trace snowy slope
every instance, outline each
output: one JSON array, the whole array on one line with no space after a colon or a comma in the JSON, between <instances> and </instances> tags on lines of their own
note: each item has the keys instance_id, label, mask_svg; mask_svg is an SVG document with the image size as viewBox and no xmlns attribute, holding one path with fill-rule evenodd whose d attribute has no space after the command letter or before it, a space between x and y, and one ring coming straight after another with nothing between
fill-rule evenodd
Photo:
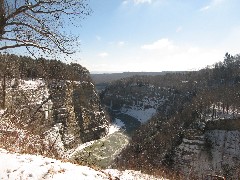
<instances>
[{"instance_id":1,"label":"snowy slope","mask_svg":"<svg viewBox=\"0 0 240 180\"><path fill-rule=\"evenodd\" d=\"M153 108L145 109L139 108L135 106L130 107L132 108L126 108L122 107L121 109L121 113L126 114L135 118L142 123L145 123L146 122L152 117L156 114L157 110Z\"/></svg>"},{"instance_id":2,"label":"snowy slope","mask_svg":"<svg viewBox=\"0 0 240 180\"><path fill-rule=\"evenodd\" d=\"M138 171L121 171L110 169L102 171L98 171L86 166L81 166L69 163L70 162L61 162L61 161L41 156L13 153L11 153L3 149L0 149L0 180L11 179L17 180L24 179L33 179L31 180L40 179L58 179L56 180L65 179L72 179L70 180L79 179L83 180L106 179L112 179L119 178L123 180L143 179L162 179L158 178L144 174L140 174L142 173Z\"/></svg>"},{"instance_id":3,"label":"snowy slope","mask_svg":"<svg viewBox=\"0 0 240 180\"><path fill-rule=\"evenodd\" d=\"M113 133L118 131L122 129L125 129L125 125L121 120L116 118L114 122L110 124L108 132L107 136L108 135L113 134Z\"/></svg>"},{"instance_id":4,"label":"snowy slope","mask_svg":"<svg viewBox=\"0 0 240 180\"><path fill-rule=\"evenodd\" d=\"M88 167L84 166L79 166L69 163L62 163L61 161L34 155L23 155L10 153L5 150L0 149L0 179L57 179L69 179L71 176L71 179L108 179L107 175L103 173L94 170Z\"/></svg>"}]
</instances>

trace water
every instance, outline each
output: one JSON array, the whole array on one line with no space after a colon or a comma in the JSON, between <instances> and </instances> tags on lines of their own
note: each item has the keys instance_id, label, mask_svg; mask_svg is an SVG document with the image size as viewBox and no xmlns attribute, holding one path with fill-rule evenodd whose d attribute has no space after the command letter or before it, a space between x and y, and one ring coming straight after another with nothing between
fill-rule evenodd
<instances>
[{"instance_id":1,"label":"water","mask_svg":"<svg viewBox=\"0 0 240 180\"><path fill-rule=\"evenodd\" d=\"M110 167L115 158L119 155L124 148L129 144L129 140L131 139L132 134L141 124L137 119L125 114L120 113L116 113L112 115L118 119L119 119L125 124L125 128L118 131L94 142L93 144L76 153L75 154L72 158L72 160L84 165L91 165L102 168L106 168Z\"/></svg>"}]
</instances>

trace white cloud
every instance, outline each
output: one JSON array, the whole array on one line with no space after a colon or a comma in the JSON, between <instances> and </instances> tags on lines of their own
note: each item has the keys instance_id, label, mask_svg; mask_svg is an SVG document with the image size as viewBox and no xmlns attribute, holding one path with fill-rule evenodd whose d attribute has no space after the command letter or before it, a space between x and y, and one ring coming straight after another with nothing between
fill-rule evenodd
<instances>
[{"instance_id":1,"label":"white cloud","mask_svg":"<svg viewBox=\"0 0 240 180\"><path fill-rule=\"evenodd\" d=\"M117 41L119 42L114 41L110 41L109 43L108 41L108 45L112 46L113 47L122 47L126 45L126 42L124 41Z\"/></svg>"},{"instance_id":2,"label":"white cloud","mask_svg":"<svg viewBox=\"0 0 240 180\"><path fill-rule=\"evenodd\" d=\"M146 44L141 46L141 50L142 49L138 65L146 69L147 67L153 71L170 70L195 70L206 67L207 65L211 65L218 61L221 61L225 51L221 49L207 48L202 47L194 46L190 44L179 44L166 38L164 38L154 42L150 44ZM146 60L148 61L143 61Z\"/></svg>"},{"instance_id":3,"label":"white cloud","mask_svg":"<svg viewBox=\"0 0 240 180\"><path fill-rule=\"evenodd\" d=\"M142 49L151 50L171 50L175 48L175 47L171 41L168 40L170 39L164 38L162 39L161 39L157 41L152 43L153 44L148 44L141 46Z\"/></svg>"},{"instance_id":4,"label":"white cloud","mask_svg":"<svg viewBox=\"0 0 240 180\"><path fill-rule=\"evenodd\" d=\"M118 43L118 47L119 46L121 47L125 45L125 42L123 41L119 41Z\"/></svg>"},{"instance_id":5,"label":"white cloud","mask_svg":"<svg viewBox=\"0 0 240 180\"><path fill-rule=\"evenodd\" d=\"M209 9L210 8L209 4L208 6L206 6L200 9L200 11L205 11Z\"/></svg>"},{"instance_id":6,"label":"white cloud","mask_svg":"<svg viewBox=\"0 0 240 180\"><path fill-rule=\"evenodd\" d=\"M240 26L236 26L232 28L231 29L228 34L226 34L222 41L218 43L218 46L223 49L225 49L225 51L230 53L231 54L236 55L234 54L238 54L240 53L239 49L240 35Z\"/></svg>"},{"instance_id":7,"label":"white cloud","mask_svg":"<svg viewBox=\"0 0 240 180\"><path fill-rule=\"evenodd\" d=\"M209 4L208 5L201 8L200 11L206 11L213 7L219 6L220 5L225 1L227 0L211 0Z\"/></svg>"},{"instance_id":8,"label":"white cloud","mask_svg":"<svg viewBox=\"0 0 240 180\"><path fill-rule=\"evenodd\" d=\"M100 53L99 56L104 58L100 61L96 61L96 57L92 56L87 57L82 65L86 66L90 71L140 71L151 71L155 72L164 71L174 71L193 70L197 70L213 64L216 62L223 60L223 55L227 52L225 48L207 48L203 47L195 46L191 44L178 44L173 41L165 40L165 46L143 46L132 48L130 47L125 49L125 48L121 51L112 51L110 56L114 56L114 61L108 59L103 57L108 56L108 53ZM174 47L169 50L168 47ZM234 54L231 50L229 53ZM160 40L155 42L161 42Z\"/></svg>"},{"instance_id":9,"label":"white cloud","mask_svg":"<svg viewBox=\"0 0 240 180\"><path fill-rule=\"evenodd\" d=\"M150 5L152 2L152 0L133 0L135 4L149 3Z\"/></svg>"},{"instance_id":10,"label":"white cloud","mask_svg":"<svg viewBox=\"0 0 240 180\"><path fill-rule=\"evenodd\" d=\"M147 3L150 4L155 0L125 0L121 3L124 5L126 5L130 3L134 3L136 5Z\"/></svg>"},{"instance_id":11,"label":"white cloud","mask_svg":"<svg viewBox=\"0 0 240 180\"><path fill-rule=\"evenodd\" d=\"M224 2L225 1L227 0L212 0L212 4L214 5L218 5Z\"/></svg>"},{"instance_id":12,"label":"white cloud","mask_svg":"<svg viewBox=\"0 0 240 180\"><path fill-rule=\"evenodd\" d=\"M110 55L106 52L101 52L103 53L99 53L98 56L102 58L104 58Z\"/></svg>"}]
</instances>

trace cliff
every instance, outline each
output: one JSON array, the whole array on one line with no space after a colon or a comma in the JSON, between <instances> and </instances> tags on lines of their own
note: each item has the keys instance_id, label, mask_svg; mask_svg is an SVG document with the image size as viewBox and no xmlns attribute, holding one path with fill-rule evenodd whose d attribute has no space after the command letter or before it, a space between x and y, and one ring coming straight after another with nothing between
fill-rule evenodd
<instances>
[{"instance_id":1,"label":"cliff","mask_svg":"<svg viewBox=\"0 0 240 180\"><path fill-rule=\"evenodd\" d=\"M220 129L215 126L215 130L214 128L208 129L204 132L194 129L190 129L185 132L185 137L180 145L175 149L174 158L174 165L175 169L183 173L187 177L191 177L200 178L205 177L208 175L220 175L227 178L238 178L240 171L239 167L240 149L240 130ZM234 120L224 120L229 122Z\"/></svg>"},{"instance_id":2,"label":"cliff","mask_svg":"<svg viewBox=\"0 0 240 180\"><path fill-rule=\"evenodd\" d=\"M6 95L6 110L4 118L15 118L15 122L31 131L33 133L42 135L63 151L73 148L82 143L104 137L108 130L108 122L105 117L105 114L100 104L100 102L94 86L90 81L79 81L57 80L45 80L41 79L31 80L9 80L7 82Z\"/></svg>"},{"instance_id":3,"label":"cliff","mask_svg":"<svg viewBox=\"0 0 240 180\"><path fill-rule=\"evenodd\" d=\"M101 138L108 132L108 121L106 118L97 93L90 77L90 73L87 69L76 63L72 63L68 64L57 60L48 60L41 58L37 59L33 59L29 57L12 55L8 54L4 55L0 54L0 82L0 109L2 113L0 115L1 121L11 121L18 128L26 130L50 142L50 148L57 148L63 155L65 151L75 148L78 145L85 142Z\"/></svg>"}]
</instances>

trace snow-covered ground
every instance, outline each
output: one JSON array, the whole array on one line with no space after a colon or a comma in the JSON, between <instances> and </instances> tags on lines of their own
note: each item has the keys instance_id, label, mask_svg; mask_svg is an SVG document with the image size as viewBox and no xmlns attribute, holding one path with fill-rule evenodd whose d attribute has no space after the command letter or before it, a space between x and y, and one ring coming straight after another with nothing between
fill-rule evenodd
<instances>
[{"instance_id":1,"label":"snow-covered ground","mask_svg":"<svg viewBox=\"0 0 240 180\"><path fill-rule=\"evenodd\" d=\"M72 149L66 152L65 157L68 158L72 157L76 152L78 152L91 145L95 142L97 141L95 140L91 141L90 141L79 145L76 149Z\"/></svg>"},{"instance_id":2,"label":"snow-covered ground","mask_svg":"<svg viewBox=\"0 0 240 180\"><path fill-rule=\"evenodd\" d=\"M74 164L67 162L62 162L59 160L48 158L41 156L13 153L9 152L3 149L0 149L0 179L3 180L9 179L11 180L30 179L34 180L41 179L54 179L58 180L63 179L73 179L71 180L78 179L84 180L105 179L115 179L116 177L122 180L145 179L162 179L158 178L144 174L138 171L120 171L112 169L98 171L86 166L82 166Z\"/></svg>"},{"instance_id":3,"label":"snow-covered ground","mask_svg":"<svg viewBox=\"0 0 240 180\"><path fill-rule=\"evenodd\" d=\"M45 85L45 82L41 79L37 79L35 80L20 80L19 89L26 90L33 89L33 90Z\"/></svg>"},{"instance_id":4,"label":"snow-covered ground","mask_svg":"<svg viewBox=\"0 0 240 180\"><path fill-rule=\"evenodd\" d=\"M0 118L2 116L5 111L4 109L0 109Z\"/></svg>"},{"instance_id":5,"label":"snow-covered ground","mask_svg":"<svg viewBox=\"0 0 240 180\"><path fill-rule=\"evenodd\" d=\"M121 120L116 118L115 121L115 123L114 121L111 125L110 123L108 135L113 134L115 132L119 131L121 129L125 129L125 125Z\"/></svg>"},{"instance_id":6,"label":"snow-covered ground","mask_svg":"<svg viewBox=\"0 0 240 180\"><path fill-rule=\"evenodd\" d=\"M15 153L11 153L3 149L0 149L0 179L4 180L7 179L15 179L13 180L22 179L70 179L68 178L75 179L108 179L107 175L103 173L94 170L88 167L84 166L79 166L69 163L62 163L61 161L40 156L32 155L22 155Z\"/></svg>"},{"instance_id":7,"label":"snow-covered ground","mask_svg":"<svg viewBox=\"0 0 240 180\"><path fill-rule=\"evenodd\" d=\"M148 121L151 117L155 115L157 111L155 110L157 109L152 108L144 109L140 109L134 106L131 108L121 108L121 112L125 114L129 115L137 119L142 123L144 123Z\"/></svg>"}]
</instances>

